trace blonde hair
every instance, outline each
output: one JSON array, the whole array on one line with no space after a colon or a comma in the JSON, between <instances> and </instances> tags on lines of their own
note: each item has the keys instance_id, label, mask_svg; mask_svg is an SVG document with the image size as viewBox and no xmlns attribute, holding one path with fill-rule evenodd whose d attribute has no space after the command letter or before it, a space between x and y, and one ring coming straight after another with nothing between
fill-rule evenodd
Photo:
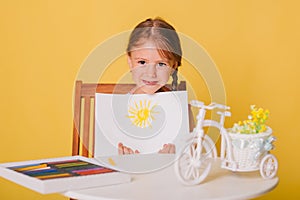
<instances>
[{"instance_id":1,"label":"blonde hair","mask_svg":"<svg viewBox=\"0 0 300 200\"><path fill-rule=\"evenodd\" d=\"M142 22L137 25L132 32L130 36L128 45L126 50L128 55L130 56L130 52L135 48L137 48L150 39L155 44L161 56L168 58L169 60L173 60L177 63L177 67L181 65L182 51L180 41L177 33L173 26L172 26L161 18L157 18L153 19L149 18Z\"/></svg>"}]
</instances>

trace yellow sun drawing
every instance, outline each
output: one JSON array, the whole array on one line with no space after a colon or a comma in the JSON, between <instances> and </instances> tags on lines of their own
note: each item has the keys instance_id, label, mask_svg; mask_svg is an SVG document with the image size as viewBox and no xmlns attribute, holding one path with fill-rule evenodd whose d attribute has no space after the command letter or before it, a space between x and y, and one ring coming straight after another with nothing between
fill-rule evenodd
<instances>
[{"instance_id":1,"label":"yellow sun drawing","mask_svg":"<svg viewBox=\"0 0 300 200\"><path fill-rule=\"evenodd\" d=\"M130 107L129 105L128 112L128 116L126 117L129 117L134 125L141 128L145 128L149 126L152 127L152 121L155 120L155 119L153 115L154 114L159 112L155 112L154 109L156 106L157 105L152 105L152 102L149 100L139 100L141 101L137 102L134 101Z\"/></svg>"}]
</instances>

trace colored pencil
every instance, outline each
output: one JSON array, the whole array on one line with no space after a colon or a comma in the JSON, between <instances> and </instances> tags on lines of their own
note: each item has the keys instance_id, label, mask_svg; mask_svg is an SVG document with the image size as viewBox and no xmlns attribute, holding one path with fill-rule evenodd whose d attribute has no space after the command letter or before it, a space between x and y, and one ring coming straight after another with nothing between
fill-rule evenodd
<instances>
[{"instance_id":1,"label":"colored pencil","mask_svg":"<svg viewBox=\"0 0 300 200\"><path fill-rule=\"evenodd\" d=\"M34 171L22 172L25 174L31 176L46 175L50 173L56 173L60 172L56 169L51 168L53 169L49 169L38 171Z\"/></svg>"},{"instance_id":2,"label":"colored pencil","mask_svg":"<svg viewBox=\"0 0 300 200\"><path fill-rule=\"evenodd\" d=\"M68 177L72 176L72 174L66 173L59 173L61 174L46 175L36 176L35 178L43 179L44 181L44 179L59 178L64 177Z\"/></svg>"},{"instance_id":3,"label":"colored pencil","mask_svg":"<svg viewBox=\"0 0 300 200\"><path fill-rule=\"evenodd\" d=\"M26 171L34 170L47 167L47 164L37 164L39 165L30 166L19 168L14 169L14 170L19 171L21 172Z\"/></svg>"},{"instance_id":4,"label":"colored pencil","mask_svg":"<svg viewBox=\"0 0 300 200\"><path fill-rule=\"evenodd\" d=\"M113 170L106 168L101 168L97 169L94 169L76 172L73 172L81 175L85 175L98 174L112 172L113 172Z\"/></svg>"},{"instance_id":5,"label":"colored pencil","mask_svg":"<svg viewBox=\"0 0 300 200\"><path fill-rule=\"evenodd\" d=\"M89 165L89 163L85 162L73 162L75 163L72 163L58 164L54 166L60 168L71 167L78 166Z\"/></svg>"}]
</instances>

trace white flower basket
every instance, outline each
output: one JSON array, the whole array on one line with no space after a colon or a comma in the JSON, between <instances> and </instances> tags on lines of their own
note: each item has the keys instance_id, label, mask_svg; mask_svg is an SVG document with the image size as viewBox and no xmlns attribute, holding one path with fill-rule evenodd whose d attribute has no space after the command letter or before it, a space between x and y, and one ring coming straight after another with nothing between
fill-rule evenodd
<instances>
[{"instance_id":1,"label":"white flower basket","mask_svg":"<svg viewBox=\"0 0 300 200\"><path fill-rule=\"evenodd\" d=\"M231 129L227 129L228 133L232 146L232 152L233 160L237 165L236 171L254 171L259 169L259 165L261 160L261 153L263 150L263 146L265 141L272 133L272 129L269 126L265 132L254 134L249 134L233 133Z\"/></svg>"}]
</instances>

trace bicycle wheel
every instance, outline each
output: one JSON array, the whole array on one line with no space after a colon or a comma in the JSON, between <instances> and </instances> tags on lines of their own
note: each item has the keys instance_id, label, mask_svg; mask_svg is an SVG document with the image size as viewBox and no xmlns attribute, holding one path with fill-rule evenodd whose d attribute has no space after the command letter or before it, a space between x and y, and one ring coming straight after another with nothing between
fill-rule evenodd
<instances>
[{"instance_id":1,"label":"bicycle wheel","mask_svg":"<svg viewBox=\"0 0 300 200\"><path fill-rule=\"evenodd\" d=\"M213 148L210 143L211 140L206 134L203 141L201 145L200 146L201 149L197 149L197 138L195 138L191 144L186 148L185 148L180 156L177 160L175 164L175 168L176 174L178 178L183 184L188 185L195 185L201 183L207 176L208 175L211 168L212 163L211 162L211 158L214 158L214 153Z\"/></svg>"},{"instance_id":2,"label":"bicycle wheel","mask_svg":"<svg viewBox=\"0 0 300 200\"><path fill-rule=\"evenodd\" d=\"M271 154L268 154L262 158L260 165L260 173L262 177L266 179L270 179L274 177L277 173L278 167L278 162L275 156Z\"/></svg>"}]
</instances>

